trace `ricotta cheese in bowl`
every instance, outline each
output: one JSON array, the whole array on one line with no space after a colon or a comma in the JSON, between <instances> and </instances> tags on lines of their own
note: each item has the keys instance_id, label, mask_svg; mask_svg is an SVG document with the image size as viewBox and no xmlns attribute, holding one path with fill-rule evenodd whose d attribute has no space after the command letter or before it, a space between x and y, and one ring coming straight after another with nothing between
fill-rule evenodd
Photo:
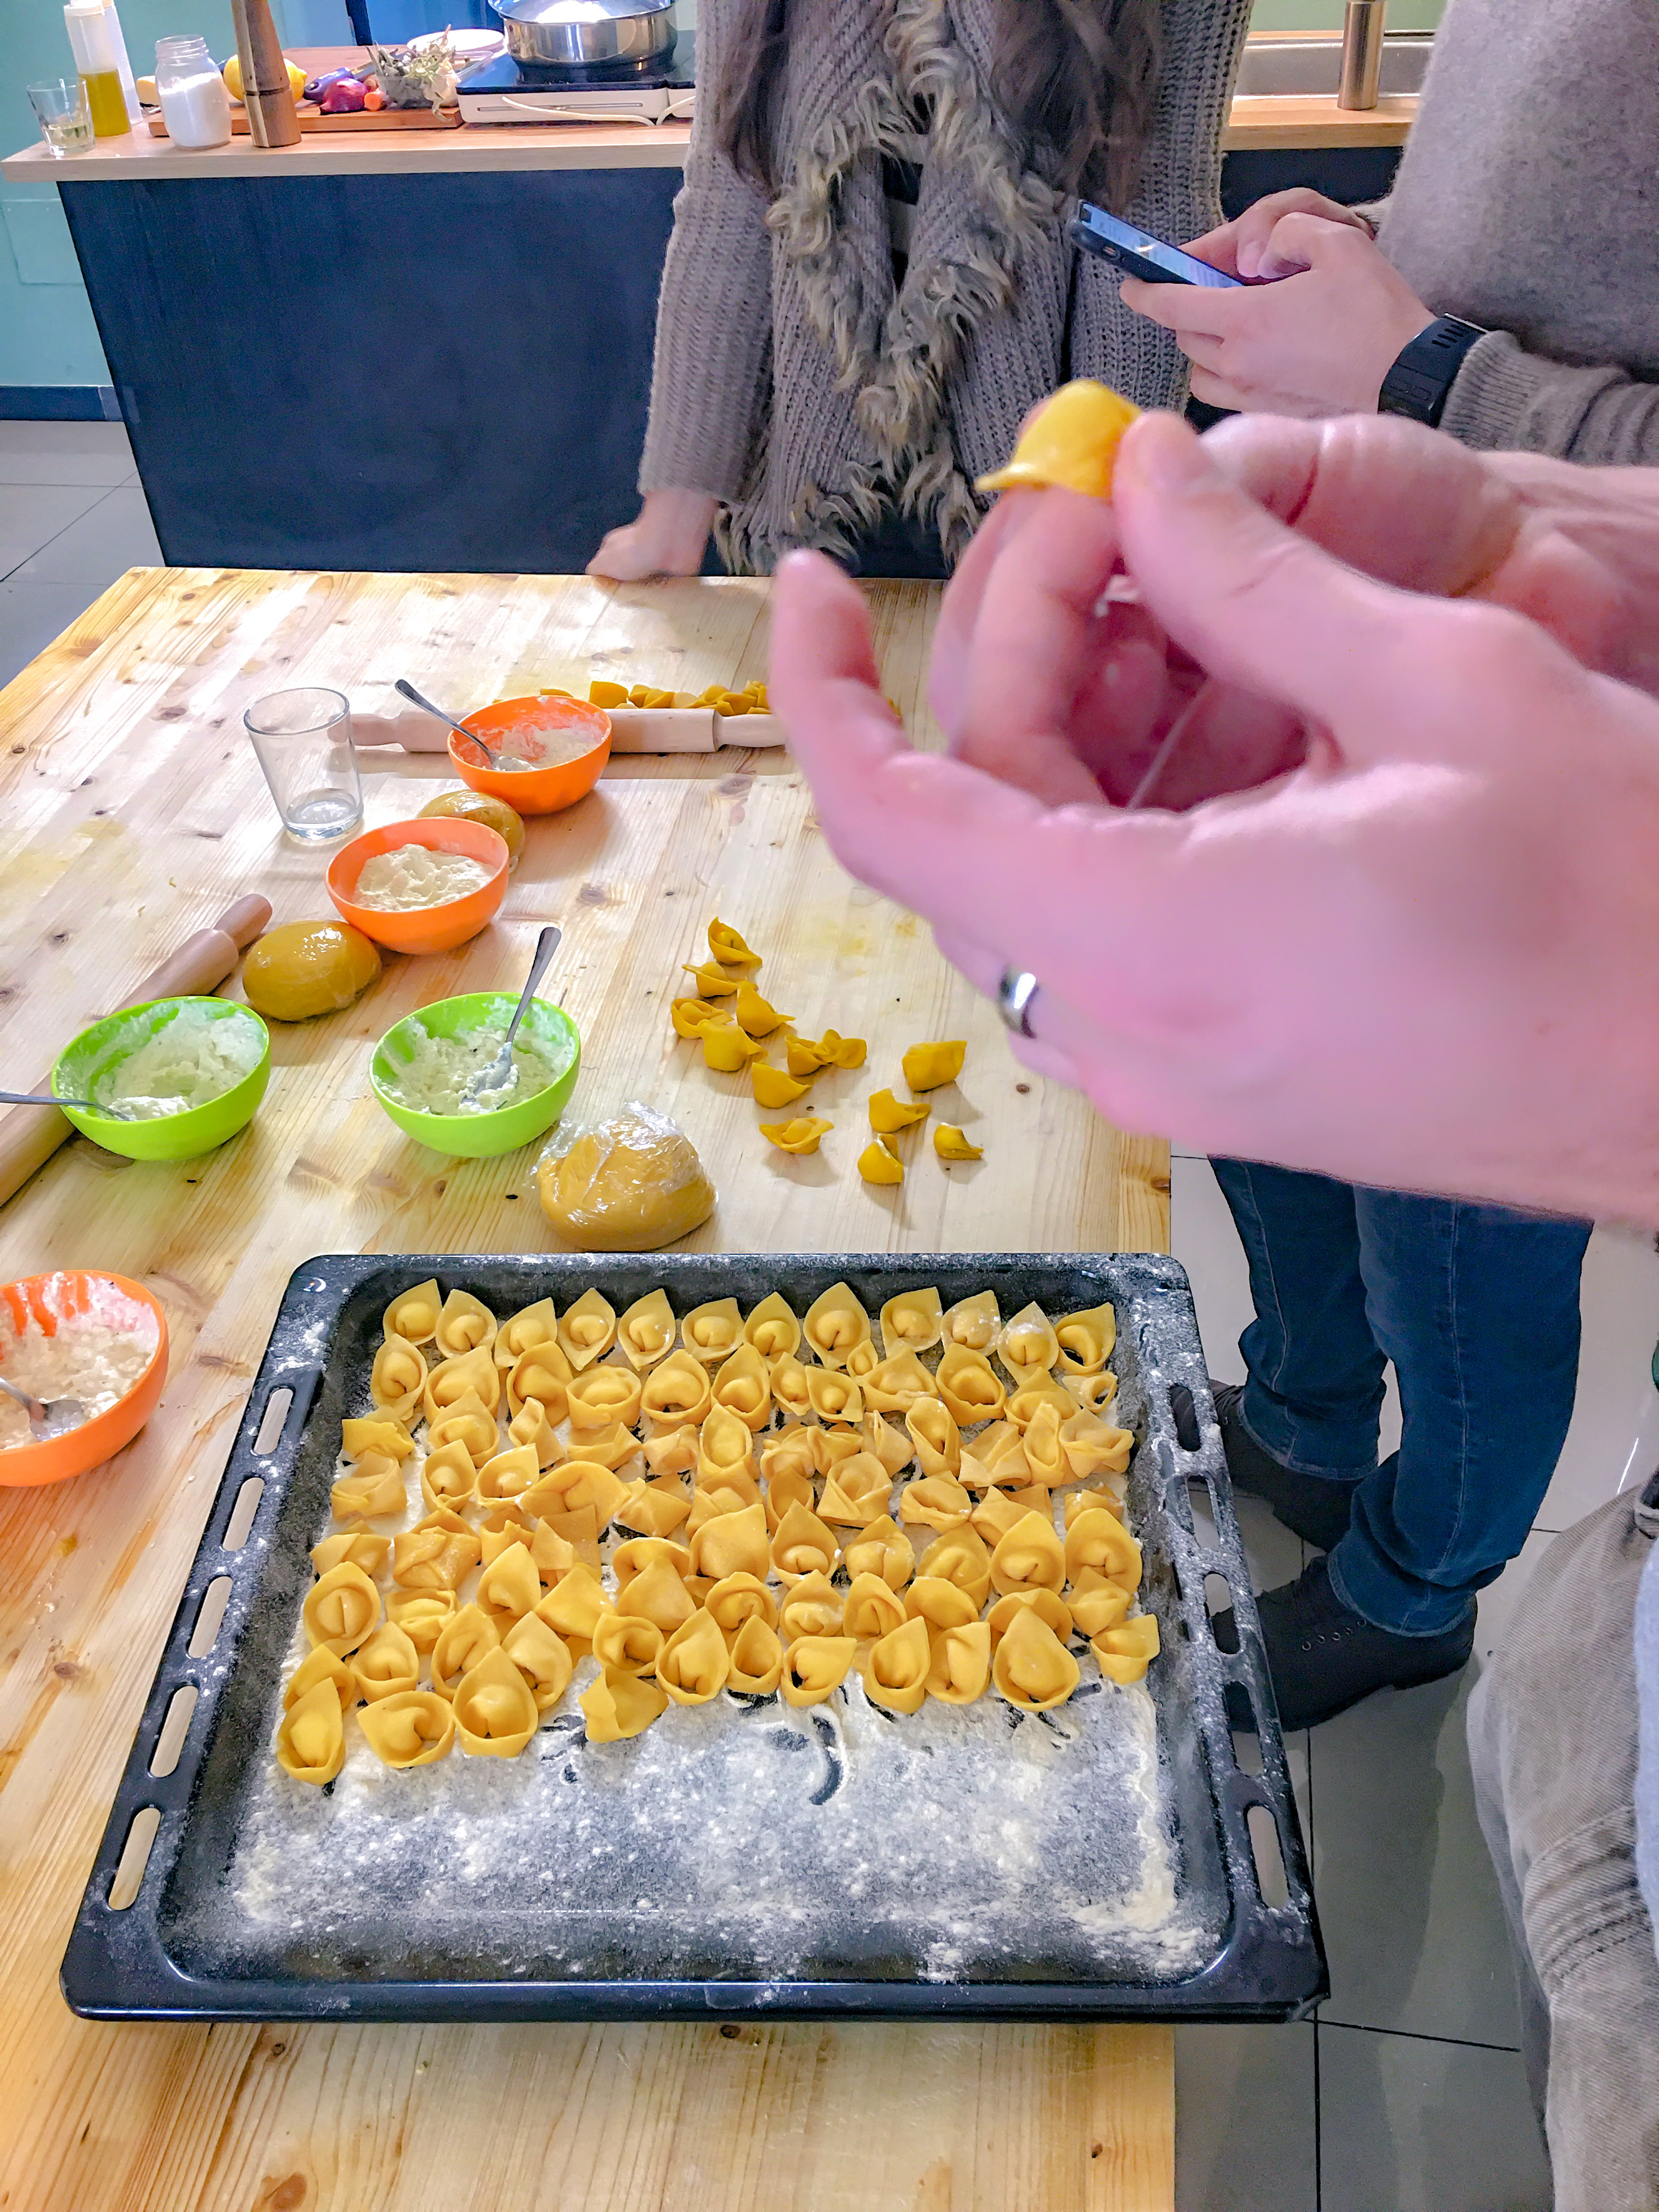
<instances>
[{"instance_id":1,"label":"ricotta cheese in bowl","mask_svg":"<svg viewBox=\"0 0 1659 2212\"><path fill-rule=\"evenodd\" d=\"M161 1336L155 1311L103 1277L58 1274L34 1285L8 1283L0 1294L0 1377L39 1400L73 1398L81 1401L87 1422L110 1410L138 1382L155 1358ZM0 1393L0 1452L33 1442L25 1410Z\"/></svg>"},{"instance_id":2,"label":"ricotta cheese in bowl","mask_svg":"<svg viewBox=\"0 0 1659 2212\"><path fill-rule=\"evenodd\" d=\"M416 1023L410 1025L413 1053L384 1086L396 1102L416 1111L435 1114L486 1113L528 1098L558 1080L565 1066L555 1066L523 1030L514 1043L512 1074L503 1088L484 1090L475 1102L463 1096L470 1077L489 1067L498 1056L506 1035L507 1021L444 1036L432 1035Z\"/></svg>"},{"instance_id":3,"label":"ricotta cheese in bowl","mask_svg":"<svg viewBox=\"0 0 1659 2212\"><path fill-rule=\"evenodd\" d=\"M262 1034L254 1022L224 1018L200 1005L185 1003L133 1052L107 1066L91 1085L92 1102L101 1108L120 1106L127 1117L150 1119L181 1113L207 1103L235 1087L258 1066L265 1047Z\"/></svg>"},{"instance_id":4,"label":"ricotta cheese in bowl","mask_svg":"<svg viewBox=\"0 0 1659 2212\"><path fill-rule=\"evenodd\" d=\"M353 902L362 908L387 911L408 911L449 903L484 888L494 872L481 862L465 854L435 850L422 844L411 842L374 855L364 864L350 895Z\"/></svg>"}]
</instances>

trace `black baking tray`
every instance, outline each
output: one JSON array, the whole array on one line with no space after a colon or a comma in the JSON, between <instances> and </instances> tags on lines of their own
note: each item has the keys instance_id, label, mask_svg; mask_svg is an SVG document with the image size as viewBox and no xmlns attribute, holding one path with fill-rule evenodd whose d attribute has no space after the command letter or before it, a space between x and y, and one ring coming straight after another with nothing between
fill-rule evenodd
<instances>
[{"instance_id":1,"label":"black baking tray","mask_svg":"<svg viewBox=\"0 0 1659 2212\"><path fill-rule=\"evenodd\" d=\"M1329 1990L1307 1865L1186 1274L1162 1255L322 1255L291 1278L146 1705L62 1966L64 1998L83 2017L464 2021L731 2016L1276 2021L1303 2015ZM1136 1431L1127 1509L1146 1553L1143 1603L1158 1615L1164 1651L1146 1680L1156 1712L1157 1820L1179 1942L1139 1934L1072 1940L1086 1911L1050 1925L1061 1866L1124 1819L1112 1790L1092 1792L1083 1744L1109 1740L1105 1685L1041 1721L982 1699L973 1726L993 1732L992 1754L940 1738L938 1766L974 1779L945 1808L917 1797L917 1877L907 1899L885 1898L879 1869L869 1905L782 1966L773 1934L734 1941L730 1917L704 1925L649 1883L571 1942L600 1880L583 1863L514 1864L511 1911L490 1910L488 1880L470 1914L480 1824L432 1829L413 1894L394 1850L368 1873L349 1856L362 1838L338 1828L340 1916L301 1891L323 1793L300 1792L293 1856L250 1832L276 1800L270 1746L282 1668L311 1573L308 1548L325 1528L341 1414L358 1411L384 1305L431 1275L472 1291L501 1314L550 1295L562 1307L594 1285L618 1308L660 1284L677 1311L731 1293L744 1305L777 1288L799 1310L840 1278L873 1310L898 1290L936 1284L946 1302L988 1286L1006 1315L1033 1297L1055 1313L1112 1300L1118 1316L1119 1417ZM823 1707L785 1721L724 1698L734 1713L723 1786L754 1783L762 1810L747 1836L719 1798L696 1863L722 1861L730 1899L765 1905L769 1848L825 1802L839 1765L864 1777L899 1759L926 1777L933 1753ZM926 1869L994 1820L1012 1835L1011 1742L1019 1771L1082 1777L1034 1863L967 1905L960 1955L921 1932L938 1885ZM621 1805L649 1785L649 1764L587 1765L638 1746L587 1747L576 1714L539 1737L552 1807ZM844 1873L862 1799L850 1788L835 1808L842 1826L805 1827L822 1884ZM148 1808L160 1820L135 1898L124 1910L108 1901L130 1830ZM175 1692L189 1684L199 1693L176 1765L157 1777L156 1744ZM201 1656L190 1652L210 1586L232 1584L218 1633ZM704 1817L694 1778L636 1826ZM1276 1842L1282 1877L1268 1901L1252 1844L1252 1817ZM437 1820L428 1796L379 1833L401 1849L415 1820ZM1209 1618L1230 1603L1239 1649L1218 1649ZM250 1477L263 1485L250 1527L232 1528ZM267 1411L280 1389L295 1394L276 1435ZM526 1783L489 1778L471 1790L541 1787L541 1768ZM1256 1729L1234 1738L1243 1706Z\"/></svg>"}]
</instances>

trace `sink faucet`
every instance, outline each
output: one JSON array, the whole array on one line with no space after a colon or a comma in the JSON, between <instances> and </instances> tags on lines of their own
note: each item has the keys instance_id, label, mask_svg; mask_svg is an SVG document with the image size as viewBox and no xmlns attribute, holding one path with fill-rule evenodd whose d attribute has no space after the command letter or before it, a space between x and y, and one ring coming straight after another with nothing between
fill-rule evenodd
<instances>
[{"instance_id":1,"label":"sink faucet","mask_svg":"<svg viewBox=\"0 0 1659 2212\"><path fill-rule=\"evenodd\" d=\"M1337 106L1345 110L1367 110L1376 106L1387 0L1346 0Z\"/></svg>"}]
</instances>

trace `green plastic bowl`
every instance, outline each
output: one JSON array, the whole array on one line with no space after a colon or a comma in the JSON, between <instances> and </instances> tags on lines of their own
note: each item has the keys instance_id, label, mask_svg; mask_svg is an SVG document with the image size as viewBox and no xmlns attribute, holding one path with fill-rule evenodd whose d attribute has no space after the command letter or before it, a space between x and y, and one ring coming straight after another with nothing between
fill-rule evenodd
<instances>
[{"instance_id":1,"label":"green plastic bowl","mask_svg":"<svg viewBox=\"0 0 1659 2212\"><path fill-rule=\"evenodd\" d=\"M199 1155L221 1146L250 1122L267 1089L270 1073L270 1038L262 1019L245 1005L216 997L178 997L161 1000L107 1017L80 1034L61 1054L52 1072L52 1088L58 1096L88 1097L105 1075L148 1042L183 1010L202 1008L211 1019L243 1024L257 1034L260 1054L255 1066L232 1088L204 1103L170 1115L133 1121L76 1109L64 1109L70 1123L105 1150L137 1160L178 1160Z\"/></svg>"},{"instance_id":2,"label":"green plastic bowl","mask_svg":"<svg viewBox=\"0 0 1659 2212\"><path fill-rule=\"evenodd\" d=\"M539 1047L556 1066L565 1062L564 1071L552 1085L488 1113L461 1115L434 1113L410 1108L392 1095L388 1087L413 1057L418 1030L430 1037L447 1038L497 1019L504 1029L517 1004L517 994L485 991L437 1001L404 1018L384 1035L371 1057L370 1072L374 1095L394 1124L418 1142L447 1156L476 1158L498 1156L533 1141L556 1123L574 1087L580 1066L580 1040L574 1024L560 1008L532 998L520 1031Z\"/></svg>"}]
</instances>

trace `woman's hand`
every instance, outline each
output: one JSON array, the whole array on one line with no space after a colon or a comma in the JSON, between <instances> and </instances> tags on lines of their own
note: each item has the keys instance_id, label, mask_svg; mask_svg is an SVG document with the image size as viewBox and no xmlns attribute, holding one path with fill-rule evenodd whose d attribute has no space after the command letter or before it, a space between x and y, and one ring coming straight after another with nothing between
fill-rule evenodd
<instances>
[{"instance_id":1,"label":"woman's hand","mask_svg":"<svg viewBox=\"0 0 1659 2212\"><path fill-rule=\"evenodd\" d=\"M1279 268L1262 269L1263 253L1280 218L1291 214L1309 215L1352 227L1369 238L1376 234L1366 217L1310 188L1297 187L1264 196L1236 218L1186 245L1184 251L1211 265L1246 281L1288 273Z\"/></svg>"},{"instance_id":2,"label":"woman's hand","mask_svg":"<svg viewBox=\"0 0 1659 2212\"><path fill-rule=\"evenodd\" d=\"M669 489L646 493L635 522L610 532L587 565L587 574L620 580L637 580L659 576L698 574L719 502L712 495L693 489Z\"/></svg>"}]
</instances>

